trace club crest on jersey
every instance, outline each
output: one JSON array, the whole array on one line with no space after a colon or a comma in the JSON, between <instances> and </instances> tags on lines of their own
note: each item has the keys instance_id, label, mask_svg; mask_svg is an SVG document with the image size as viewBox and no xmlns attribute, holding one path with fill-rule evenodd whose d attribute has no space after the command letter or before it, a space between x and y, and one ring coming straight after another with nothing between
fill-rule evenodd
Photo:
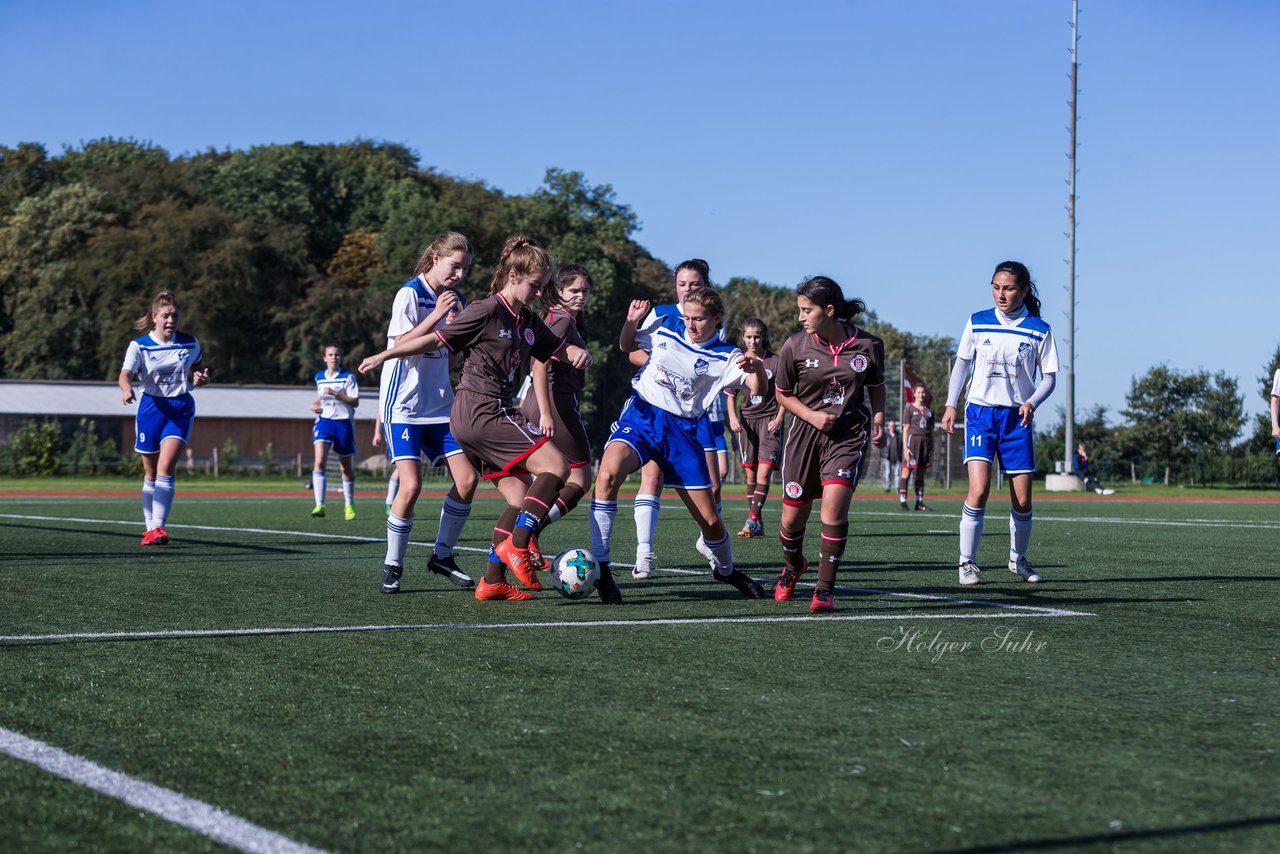
<instances>
[{"instance_id":1,"label":"club crest on jersey","mask_svg":"<svg viewBox=\"0 0 1280 854\"><path fill-rule=\"evenodd\" d=\"M178 356L180 361L185 362L190 354L190 349L184 348L179 351Z\"/></svg>"},{"instance_id":2,"label":"club crest on jersey","mask_svg":"<svg viewBox=\"0 0 1280 854\"><path fill-rule=\"evenodd\" d=\"M1018 348L1018 360L1023 361L1030 357L1033 348L1029 343L1021 342Z\"/></svg>"},{"instance_id":3,"label":"club crest on jersey","mask_svg":"<svg viewBox=\"0 0 1280 854\"><path fill-rule=\"evenodd\" d=\"M524 331L524 339L526 343L531 346L534 344L535 338L535 334L532 329L526 328Z\"/></svg>"},{"instance_id":4,"label":"club crest on jersey","mask_svg":"<svg viewBox=\"0 0 1280 854\"><path fill-rule=\"evenodd\" d=\"M534 435L542 435L543 432L539 425L535 424L532 422L527 422L527 428L528 432Z\"/></svg>"},{"instance_id":5,"label":"club crest on jersey","mask_svg":"<svg viewBox=\"0 0 1280 854\"><path fill-rule=\"evenodd\" d=\"M791 481L786 483L784 490L787 497L794 500L800 498L803 492L802 486L797 481Z\"/></svg>"},{"instance_id":6,"label":"club crest on jersey","mask_svg":"<svg viewBox=\"0 0 1280 854\"><path fill-rule=\"evenodd\" d=\"M499 329L499 338L506 339L513 339L513 334L512 330L504 328Z\"/></svg>"},{"instance_id":7,"label":"club crest on jersey","mask_svg":"<svg viewBox=\"0 0 1280 854\"><path fill-rule=\"evenodd\" d=\"M694 373L698 376L703 376L708 372L709 364L704 358L698 358L694 364Z\"/></svg>"},{"instance_id":8,"label":"club crest on jersey","mask_svg":"<svg viewBox=\"0 0 1280 854\"><path fill-rule=\"evenodd\" d=\"M853 356L850 362L850 365L854 372L860 373L864 372L869 366L869 360L865 354L860 353Z\"/></svg>"},{"instance_id":9,"label":"club crest on jersey","mask_svg":"<svg viewBox=\"0 0 1280 854\"><path fill-rule=\"evenodd\" d=\"M774 372L771 370L766 368L765 371L766 379L772 381L774 378Z\"/></svg>"}]
</instances>

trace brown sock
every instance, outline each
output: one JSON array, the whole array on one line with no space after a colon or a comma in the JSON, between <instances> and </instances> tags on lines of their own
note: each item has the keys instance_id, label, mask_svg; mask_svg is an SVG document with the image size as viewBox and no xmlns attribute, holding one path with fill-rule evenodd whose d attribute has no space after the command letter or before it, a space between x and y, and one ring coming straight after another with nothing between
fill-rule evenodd
<instances>
[{"instance_id":1,"label":"brown sock","mask_svg":"<svg viewBox=\"0 0 1280 854\"><path fill-rule=\"evenodd\" d=\"M805 529L801 528L797 531L791 531L779 526L779 537L782 547L785 568L798 576L804 566L803 543Z\"/></svg>"},{"instance_id":2,"label":"brown sock","mask_svg":"<svg viewBox=\"0 0 1280 854\"><path fill-rule=\"evenodd\" d=\"M847 522L835 525L823 524L821 537L819 574L817 586L830 590L834 588L839 564L845 549L849 527Z\"/></svg>"},{"instance_id":3,"label":"brown sock","mask_svg":"<svg viewBox=\"0 0 1280 854\"><path fill-rule=\"evenodd\" d=\"M531 537L542 525L557 495L564 486L564 481L556 475L544 472L536 477L528 489L521 509L512 532L513 546L522 549L527 548Z\"/></svg>"}]
</instances>

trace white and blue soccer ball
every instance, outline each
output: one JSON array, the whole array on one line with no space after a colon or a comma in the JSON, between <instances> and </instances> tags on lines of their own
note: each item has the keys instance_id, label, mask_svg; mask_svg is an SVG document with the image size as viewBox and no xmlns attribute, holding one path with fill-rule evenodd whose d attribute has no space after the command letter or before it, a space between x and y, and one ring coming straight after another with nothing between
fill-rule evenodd
<instances>
[{"instance_id":1,"label":"white and blue soccer ball","mask_svg":"<svg viewBox=\"0 0 1280 854\"><path fill-rule=\"evenodd\" d=\"M551 579L556 590L564 597L574 599L587 596L594 592L600 579L600 567L589 550L578 548L569 548L558 553L551 562Z\"/></svg>"}]
</instances>

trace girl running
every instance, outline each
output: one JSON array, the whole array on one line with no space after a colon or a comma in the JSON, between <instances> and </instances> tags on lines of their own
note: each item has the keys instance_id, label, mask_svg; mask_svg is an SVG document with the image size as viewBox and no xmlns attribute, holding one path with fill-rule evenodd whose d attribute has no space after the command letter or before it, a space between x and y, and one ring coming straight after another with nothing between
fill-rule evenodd
<instances>
[{"instance_id":1,"label":"girl running","mask_svg":"<svg viewBox=\"0 0 1280 854\"><path fill-rule=\"evenodd\" d=\"M769 490L772 471L777 462L783 416L775 395L775 378L778 368L778 355L772 351L766 322L756 316L741 323L740 334L744 352L762 363L767 383L764 393L760 395L749 395L743 403L740 418L731 404L729 411L730 429L738 434L741 451L741 466L745 474L749 508L748 517L738 537L750 538L763 536L762 512Z\"/></svg>"},{"instance_id":2,"label":"girl running","mask_svg":"<svg viewBox=\"0 0 1280 854\"><path fill-rule=\"evenodd\" d=\"M591 484L592 451L579 410L579 398L584 389L585 371L571 366L554 357L547 361L533 360L531 364L532 390L523 400L520 410L529 424L536 425L564 456L569 466L568 480L548 512L544 526L553 523L576 507ZM586 331L581 315L586 306L593 281L586 268L578 264L567 264L560 267L541 297L547 310L543 320L552 332L567 343L586 349ZM534 563L542 563L535 536L530 542L537 553Z\"/></svg>"},{"instance_id":3,"label":"girl running","mask_svg":"<svg viewBox=\"0 0 1280 854\"><path fill-rule=\"evenodd\" d=\"M632 573L635 579L648 579L657 569L654 539L660 514L663 483L662 469L657 462L649 462L641 468L641 482L634 501L634 512L637 541L636 561ZM710 287L709 266L705 259L693 258L681 262L675 270L674 283L676 298L674 303L655 306L640 325L647 329L658 324L681 337L685 332L685 319L682 308L685 296L695 288ZM707 457L708 470L713 474L715 498L719 504L719 479L715 445L709 417L704 413L699 428L699 442ZM631 362L642 369L649 356L642 349L631 352ZM696 544L698 551L710 560L710 553L701 537Z\"/></svg>"},{"instance_id":4,"label":"girl running","mask_svg":"<svg viewBox=\"0 0 1280 854\"><path fill-rule=\"evenodd\" d=\"M414 522L414 512L421 488L421 459L424 454L432 467L444 461L454 482L441 510L439 530L427 568L465 590L474 586L473 580L457 566L453 552L469 514L479 477L450 432L449 422L454 396L450 375L450 361L446 353L429 353L400 360L381 376L379 414L388 454L399 482L386 522L388 544L379 591L390 595L400 591L405 554ZM387 332L387 347L410 343L445 325L465 304L457 289L469 271L475 253L465 235L451 232L443 234L424 249L415 268L415 275L397 291Z\"/></svg>"},{"instance_id":5,"label":"girl running","mask_svg":"<svg viewBox=\"0 0 1280 854\"><path fill-rule=\"evenodd\" d=\"M862 300L846 300L837 282L820 275L800 284L796 301L802 330L789 337L780 350L776 383L778 404L794 416L783 448L782 475L784 498L779 530L784 566L774 588L775 601L789 601L798 579L810 566L802 551L805 530L814 498L821 498L821 535L818 577L810 605L810 612L833 611L836 575L847 542L849 505L860 476L867 440L877 447L884 443L883 425L885 399L882 340L853 325L853 318L866 310Z\"/></svg>"},{"instance_id":6,"label":"girl running","mask_svg":"<svg viewBox=\"0 0 1280 854\"><path fill-rule=\"evenodd\" d=\"M565 457L510 404L516 388L516 375L531 357L546 362L556 355L574 369L584 369L591 364L588 351L560 340L529 307L548 283L553 263L544 249L526 236L508 238L492 278L488 297L474 302L443 328L422 324L429 331L363 361L360 372L370 371L387 359L433 353L442 349L466 356L450 423L453 436L471 461L484 473L485 480L493 480L509 504L495 527L487 570L474 595L479 600L521 600L533 598L507 582L504 563L529 590L541 590L528 545L563 487L569 470Z\"/></svg>"},{"instance_id":7,"label":"girl running","mask_svg":"<svg viewBox=\"0 0 1280 854\"><path fill-rule=\"evenodd\" d=\"M325 368L314 375L318 393L310 407L317 416L313 429L314 463L312 475L312 485L315 503L311 516L317 518L324 517L327 488L327 462L331 447L338 456L341 471L346 521L357 518L353 507L355 474L354 465L355 443L354 412L359 403L358 385L353 374L341 367L343 351L339 345L329 344L322 349Z\"/></svg>"},{"instance_id":8,"label":"girl running","mask_svg":"<svg viewBox=\"0 0 1280 854\"><path fill-rule=\"evenodd\" d=\"M678 335L657 319L637 331L641 318L652 317L648 301L632 301L618 344L625 351L649 350L650 355L644 367L632 380L633 392L608 439L598 475L590 520L593 552L601 567L600 599L608 604L619 604L622 598L609 570L612 530L617 511L617 496L624 478L651 461L659 464L664 480L675 488L701 530L702 538L713 557L713 577L731 585L747 598L761 598L764 592L759 583L734 568L730 542L713 497L713 480L699 427L709 405L727 389L747 387L752 394L762 394L766 383L758 361L719 339L716 332L724 312L720 296L709 287L690 290L681 302L684 331Z\"/></svg>"},{"instance_id":9,"label":"girl running","mask_svg":"<svg viewBox=\"0 0 1280 854\"><path fill-rule=\"evenodd\" d=\"M1051 327L1041 317L1041 304L1027 266L1015 261L1004 261L995 268L991 284L995 307L972 314L964 327L952 372L941 427L948 435L955 431L956 405L971 367L973 371L966 394L964 457L969 483L960 526L959 584L980 584L977 558L990 488L990 472L997 454L1009 479L1011 500L1009 570L1027 583L1039 583L1041 578L1026 558L1032 527L1032 486L1035 469L1033 415L1054 390L1058 361Z\"/></svg>"},{"instance_id":10,"label":"girl running","mask_svg":"<svg viewBox=\"0 0 1280 854\"><path fill-rule=\"evenodd\" d=\"M209 373L203 362L201 347L196 338L178 330L181 309L174 292L162 291L153 298L149 312L138 318L134 325L136 330L145 334L129 343L118 378L122 402L125 406L137 400L131 377L138 377L142 393L135 422L135 452L141 456L144 470L142 507L146 529L140 545L167 545L170 539L165 527L174 497L174 476L177 459L189 441L195 415L195 405L190 390L208 382Z\"/></svg>"}]
</instances>

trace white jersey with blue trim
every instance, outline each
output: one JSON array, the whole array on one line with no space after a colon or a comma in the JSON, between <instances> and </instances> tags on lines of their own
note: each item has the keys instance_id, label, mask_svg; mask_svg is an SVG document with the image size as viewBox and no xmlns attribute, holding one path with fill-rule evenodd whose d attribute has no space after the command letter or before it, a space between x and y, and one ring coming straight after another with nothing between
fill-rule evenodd
<instances>
[{"instance_id":1,"label":"white jersey with blue trim","mask_svg":"<svg viewBox=\"0 0 1280 854\"><path fill-rule=\"evenodd\" d=\"M700 418L726 388L745 388L747 374L736 364L743 351L717 338L701 345L691 342L686 335L674 333L659 321L636 332L636 344L650 353L649 361L632 380L632 387L638 395L651 404L675 415L693 419Z\"/></svg>"},{"instance_id":2,"label":"white jersey with blue trim","mask_svg":"<svg viewBox=\"0 0 1280 854\"><path fill-rule=\"evenodd\" d=\"M194 386L191 376L192 369L202 362L202 350L196 338L186 333L175 332L171 341L162 343L148 334L131 341L126 349L122 370L137 375L142 393L157 397L174 398L190 393Z\"/></svg>"},{"instance_id":3,"label":"white jersey with blue trim","mask_svg":"<svg viewBox=\"0 0 1280 854\"><path fill-rule=\"evenodd\" d=\"M333 420L348 420L354 417L355 408L332 395L325 393L326 388L358 399L359 393L357 381L353 373L344 369L339 369L335 375L330 377L326 369L316 372L315 377L321 408L318 417Z\"/></svg>"},{"instance_id":4,"label":"white jersey with blue trim","mask_svg":"<svg viewBox=\"0 0 1280 854\"><path fill-rule=\"evenodd\" d=\"M442 348L434 352L391 360L385 364L380 380L380 414L384 423L432 424L449 422L454 393L450 378L449 352ZM387 333L387 347L393 347L397 337L410 331L436 308L437 294L427 282L424 274L407 281L396 293ZM459 309L466 302L459 293Z\"/></svg>"},{"instance_id":5,"label":"white jersey with blue trim","mask_svg":"<svg viewBox=\"0 0 1280 854\"><path fill-rule=\"evenodd\" d=\"M686 325L682 309L679 304L665 304L653 306L639 328L648 329L659 323L665 328L680 336L685 335ZM722 328L717 328L715 337L717 341L726 342Z\"/></svg>"},{"instance_id":6,"label":"white jersey with blue trim","mask_svg":"<svg viewBox=\"0 0 1280 854\"><path fill-rule=\"evenodd\" d=\"M1057 373L1059 367L1055 344L1051 328L1043 319L1030 314L1024 306L1017 314L1008 315L993 308L974 313L967 322L959 342L957 358L973 362L973 371L966 396L967 403L997 407L1017 407L1026 402L1035 392L1040 375Z\"/></svg>"}]
</instances>

